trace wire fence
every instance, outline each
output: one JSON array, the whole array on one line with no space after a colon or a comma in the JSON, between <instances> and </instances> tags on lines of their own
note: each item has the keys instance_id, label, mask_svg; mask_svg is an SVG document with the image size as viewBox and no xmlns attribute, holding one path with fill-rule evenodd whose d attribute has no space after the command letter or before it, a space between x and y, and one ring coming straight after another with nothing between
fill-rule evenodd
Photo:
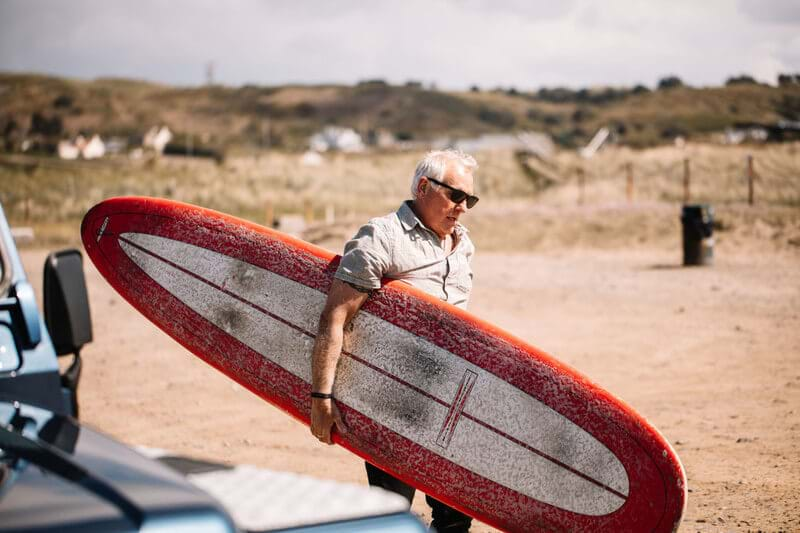
<instances>
[{"instance_id":1,"label":"wire fence","mask_svg":"<svg viewBox=\"0 0 800 533\"><path fill-rule=\"evenodd\" d=\"M767 153L749 154L731 159L698 156L656 160L633 158L623 161L585 161L572 168L566 181L572 180L577 186L577 204L611 200L633 202L644 200L671 201L687 203L710 202L728 203L769 204L800 207L800 155Z\"/></svg>"}]
</instances>

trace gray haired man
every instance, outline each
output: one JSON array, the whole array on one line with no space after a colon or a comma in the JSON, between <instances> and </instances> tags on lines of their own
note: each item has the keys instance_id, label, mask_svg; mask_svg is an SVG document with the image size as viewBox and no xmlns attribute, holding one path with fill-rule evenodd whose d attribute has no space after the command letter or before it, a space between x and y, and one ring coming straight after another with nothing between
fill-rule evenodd
<instances>
[{"instance_id":1,"label":"gray haired man","mask_svg":"<svg viewBox=\"0 0 800 533\"><path fill-rule=\"evenodd\" d=\"M470 262L475 250L466 230L458 221L461 215L479 200L474 194L473 172L478 168L474 158L456 150L431 151L417 165L411 188L412 200L404 202L396 212L371 220L359 229L355 236L347 243L320 319L319 329L312 355L312 386L311 431L320 441L331 444L331 434L334 424L339 432L347 431L334 399L330 396L333 389L336 367L342 348L344 327L351 321L373 290L380 288L382 277L401 280L447 302L465 309L472 286ZM427 501L432 509L433 518L432 527L441 533L467 532L472 518L428 496ZM396 478L367 463L368 483L403 495L411 503L416 489Z\"/></svg>"}]
</instances>

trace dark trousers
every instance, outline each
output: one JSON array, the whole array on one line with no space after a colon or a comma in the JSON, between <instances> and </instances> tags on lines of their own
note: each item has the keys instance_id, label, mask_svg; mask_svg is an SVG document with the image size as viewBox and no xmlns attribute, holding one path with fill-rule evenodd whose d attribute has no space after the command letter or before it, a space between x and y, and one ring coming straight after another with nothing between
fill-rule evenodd
<instances>
[{"instance_id":1,"label":"dark trousers","mask_svg":"<svg viewBox=\"0 0 800 533\"><path fill-rule=\"evenodd\" d=\"M426 501L432 510L432 519L431 528L438 533L465 533L469 531L472 518L426 494ZM391 475L368 463L365 463L369 485L379 487L402 496L407 499L410 506L416 489Z\"/></svg>"}]
</instances>

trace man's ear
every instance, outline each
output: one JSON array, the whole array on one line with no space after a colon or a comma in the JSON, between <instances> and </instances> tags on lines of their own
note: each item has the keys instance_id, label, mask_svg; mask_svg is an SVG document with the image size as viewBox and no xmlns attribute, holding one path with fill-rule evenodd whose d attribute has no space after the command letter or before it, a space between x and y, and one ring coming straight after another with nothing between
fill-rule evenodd
<instances>
[{"instance_id":1,"label":"man's ear","mask_svg":"<svg viewBox=\"0 0 800 533\"><path fill-rule=\"evenodd\" d=\"M418 194L423 194L423 196L426 191L428 186L428 181L426 177L424 176L423 175L418 184L417 189Z\"/></svg>"}]
</instances>

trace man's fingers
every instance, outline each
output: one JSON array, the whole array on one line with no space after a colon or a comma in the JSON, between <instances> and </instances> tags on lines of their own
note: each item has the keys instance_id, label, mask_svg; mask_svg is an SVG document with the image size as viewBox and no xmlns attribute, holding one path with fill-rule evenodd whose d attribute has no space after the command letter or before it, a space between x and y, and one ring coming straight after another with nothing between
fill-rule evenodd
<instances>
[{"instance_id":1,"label":"man's fingers","mask_svg":"<svg viewBox=\"0 0 800 533\"><path fill-rule=\"evenodd\" d=\"M348 429L344 421L338 408L335 403L332 406L332 415L338 431L341 433L346 433Z\"/></svg>"},{"instance_id":2,"label":"man's fingers","mask_svg":"<svg viewBox=\"0 0 800 533\"><path fill-rule=\"evenodd\" d=\"M332 424L329 428L325 429L321 429L317 431L311 431L317 439L327 444L333 444L331 436L331 432Z\"/></svg>"},{"instance_id":3,"label":"man's fingers","mask_svg":"<svg viewBox=\"0 0 800 533\"><path fill-rule=\"evenodd\" d=\"M332 429L334 424L341 420L335 405L332 403L328 406L324 405L324 402L312 402L311 418L311 422L310 426L312 434L319 440L327 444L333 444L332 437Z\"/></svg>"}]
</instances>

